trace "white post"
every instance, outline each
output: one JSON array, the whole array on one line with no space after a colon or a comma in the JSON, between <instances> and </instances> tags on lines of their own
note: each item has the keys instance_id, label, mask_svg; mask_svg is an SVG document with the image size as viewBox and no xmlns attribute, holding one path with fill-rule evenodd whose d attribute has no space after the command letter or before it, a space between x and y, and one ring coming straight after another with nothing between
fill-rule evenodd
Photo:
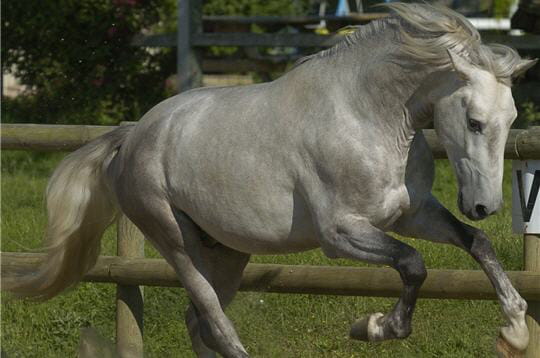
<instances>
[{"instance_id":1,"label":"white post","mask_svg":"<svg viewBox=\"0 0 540 358\"><path fill-rule=\"evenodd\" d=\"M540 160L529 160L527 161L513 161L513 186L512 203L513 207L512 216L513 228L515 232L524 233L524 271L540 271L540 196L539 192L540 186ZM536 301L528 301L528 314L526 318L530 336L530 342L525 354L525 358L540 358L540 302Z\"/></svg>"}]
</instances>

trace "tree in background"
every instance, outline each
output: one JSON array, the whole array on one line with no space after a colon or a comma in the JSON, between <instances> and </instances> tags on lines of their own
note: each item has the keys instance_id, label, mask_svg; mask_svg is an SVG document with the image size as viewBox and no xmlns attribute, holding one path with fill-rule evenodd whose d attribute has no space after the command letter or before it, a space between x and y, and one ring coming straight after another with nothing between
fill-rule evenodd
<instances>
[{"instance_id":1,"label":"tree in background","mask_svg":"<svg viewBox=\"0 0 540 358\"><path fill-rule=\"evenodd\" d=\"M130 46L133 35L143 32L173 32L176 26L176 0L27 0L27 1L2 1L2 73L11 73L29 88L28 92L14 99L3 98L2 115L3 122L113 124L123 120L137 120L150 108L173 93L167 86L167 78L175 73L175 49L149 49ZM235 1L212 0L205 1L204 10L205 14L261 14L274 15L298 13L300 1L287 1L241 0Z\"/></svg>"},{"instance_id":2,"label":"tree in background","mask_svg":"<svg viewBox=\"0 0 540 358\"><path fill-rule=\"evenodd\" d=\"M313 0L276 0L272 1L262 0L237 0L233 1L229 0L211 0L207 1L204 1L203 12L207 15L240 15L249 16L280 15L296 15L305 13L311 3L318 2Z\"/></svg>"},{"instance_id":3,"label":"tree in background","mask_svg":"<svg viewBox=\"0 0 540 358\"><path fill-rule=\"evenodd\" d=\"M86 1L64 0L44 1L35 0L31 1L2 1L2 73L12 72L30 90L20 98L8 101L3 100L3 121L9 120L12 116L15 121L109 124L124 120L136 120L149 108L167 96L165 78L174 71L174 53L168 49L151 51L129 45L134 35L159 24L161 18L168 12L175 16L175 1L141 0L96 0Z\"/></svg>"}]
</instances>

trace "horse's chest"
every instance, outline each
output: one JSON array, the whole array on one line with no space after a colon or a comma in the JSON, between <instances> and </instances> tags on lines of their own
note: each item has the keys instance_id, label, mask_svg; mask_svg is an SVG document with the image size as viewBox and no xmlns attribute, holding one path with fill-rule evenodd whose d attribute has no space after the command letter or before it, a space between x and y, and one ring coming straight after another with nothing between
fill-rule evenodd
<instances>
[{"instance_id":1,"label":"horse's chest","mask_svg":"<svg viewBox=\"0 0 540 358\"><path fill-rule=\"evenodd\" d=\"M405 185L404 175L405 167L400 165L392 166L387 163L380 163L380 165L374 165L356 170L356 176L354 180L343 181L335 187L338 193L338 201L355 211L362 216L368 218L372 224L382 229L389 227L398 218L410 207L410 199L409 194ZM352 178L352 173L347 175Z\"/></svg>"},{"instance_id":2,"label":"horse's chest","mask_svg":"<svg viewBox=\"0 0 540 358\"><path fill-rule=\"evenodd\" d=\"M380 195L379 200L374 203L373 210L371 214L371 221L373 225L383 230L391 226L403 213L409 209L410 205L410 198L405 185L404 184L394 188L389 188Z\"/></svg>"},{"instance_id":3,"label":"horse's chest","mask_svg":"<svg viewBox=\"0 0 540 358\"><path fill-rule=\"evenodd\" d=\"M332 199L336 211L349 210L369 219L373 224L384 226L393 221L409 208L409 198L405 183L405 174L407 162L406 153L400 149L393 137L365 128L355 128L353 124L338 132L330 132L319 145L315 158L317 165L317 175L324 184L324 190Z\"/></svg>"}]
</instances>

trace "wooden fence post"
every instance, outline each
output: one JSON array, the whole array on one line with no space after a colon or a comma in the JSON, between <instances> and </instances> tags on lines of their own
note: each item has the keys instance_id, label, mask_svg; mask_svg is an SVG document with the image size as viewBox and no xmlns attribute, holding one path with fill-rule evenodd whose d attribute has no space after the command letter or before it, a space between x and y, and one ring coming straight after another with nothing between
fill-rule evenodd
<instances>
[{"instance_id":1,"label":"wooden fence post","mask_svg":"<svg viewBox=\"0 0 540 358\"><path fill-rule=\"evenodd\" d=\"M127 285L117 284L116 307L116 344L117 352L120 358L143 358L143 287L135 285ZM144 258L144 236L138 229L123 213L118 219L117 224L117 256L121 258ZM120 126L130 125L134 123L126 122L121 122Z\"/></svg>"},{"instance_id":2,"label":"wooden fence post","mask_svg":"<svg viewBox=\"0 0 540 358\"><path fill-rule=\"evenodd\" d=\"M524 242L523 247L524 267L524 271L540 272L540 160L513 161L512 186L512 223L514 232L523 233ZM536 358L540 357L540 300L528 300L528 309L526 318L526 322L529 330L530 340L525 355L526 358ZM525 147L517 136L516 139L516 152L519 152L520 147ZM534 127L534 131L538 130L538 127Z\"/></svg>"},{"instance_id":3,"label":"wooden fence post","mask_svg":"<svg viewBox=\"0 0 540 358\"><path fill-rule=\"evenodd\" d=\"M540 357L540 301L528 301L528 314L526 318L528 329L529 327L530 341L525 356L527 358L536 358ZM531 271L540 272L540 235L534 234L524 234L524 269L527 271Z\"/></svg>"},{"instance_id":4,"label":"wooden fence post","mask_svg":"<svg viewBox=\"0 0 540 358\"><path fill-rule=\"evenodd\" d=\"M202 5L201 0L178 0L177 37L177 64L178 86L178 92L182 92L202 85L202 72L198 54L192 45L192 35L202 32Z\"/></svg>"},{"instance_id":5,"label":"wooden fence post","mask_svg":"<svg viewBox=\"0 0 540 358\"><path fill-rule=\"evenodd\" d=\"M143 288L138 286L126 285L119 284L117 287L117 293L116 304L117 308L116 317L116 334L117 352L121 358L136 358L143 357ZM135 225L123 214L118 220L117 235L117 256L124 258L139 258L144 257L144 237Z\"/></svg>"}]
</instances>

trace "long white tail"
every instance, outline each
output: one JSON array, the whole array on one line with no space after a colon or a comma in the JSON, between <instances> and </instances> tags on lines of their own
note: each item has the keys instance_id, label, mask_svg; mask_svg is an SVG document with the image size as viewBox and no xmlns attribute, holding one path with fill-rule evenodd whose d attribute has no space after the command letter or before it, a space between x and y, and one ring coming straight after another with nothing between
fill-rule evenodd
<instances>
[{"instance_id":1,"label":"long white tail","mask_svg":"<svg viewBox=\"0 0 540 358\"><path fill-rule=\"evenodd\" d=\"M113 197L105 181L104 172L110 161L132 127L123 126L100 137L67 156L56 169L49 181L46 192L48 219L46 234L46 247L47 257L37 272L23 276L3 277L2 290L10 291L20 297L31 297L44 300L52 297L80 281L85 273L95 265L100 251L100 240L105 230L114 220L117 210Z\"/></svg>"}]
</instances>

